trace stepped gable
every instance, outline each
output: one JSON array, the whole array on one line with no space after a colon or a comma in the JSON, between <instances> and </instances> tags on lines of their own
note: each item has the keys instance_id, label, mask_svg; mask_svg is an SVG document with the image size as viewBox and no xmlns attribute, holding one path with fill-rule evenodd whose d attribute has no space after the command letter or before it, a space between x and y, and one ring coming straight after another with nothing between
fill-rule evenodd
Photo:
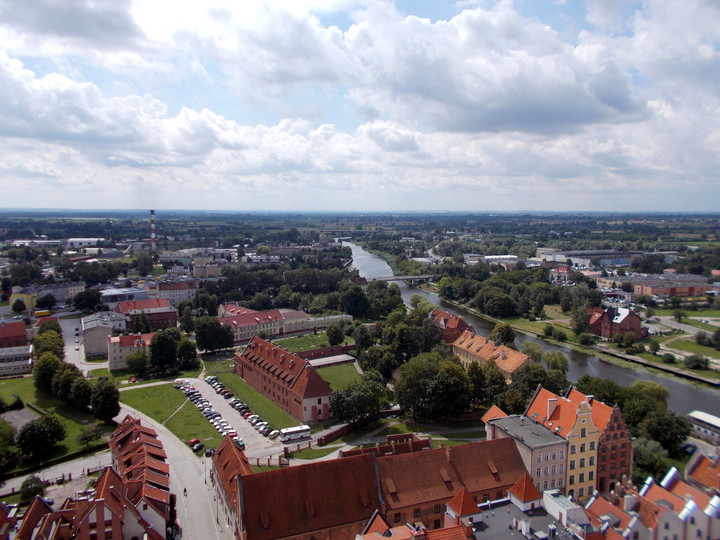
<instances>
[{"instance_id":1,"label":"stepped gable","mask_svg":"<svg viewBox=\"0 0 720 540\"><path fill-rule=\"evenodd\" d=\"M372 455L363 455L354 457L306 464L299 466L241 476L239 508L243 509L243 522L249 539L264 540L293 537L308 531L337 530L332 538L352 538L361 530L374 510L380 506Z\"/></svg>"},{"instance_id":2,"label":"stepped gable","mask_svg":"<svg viewBox=\"0 0 720 540\"><path fill-rule=\"evenodd\" d=\"M446 505L453 510L455 514L461 517L471 515L478 513L478 507L471 495L465 487L462 487L456 494Z\"/></svg>"},{"instance_id":3,"label":"stepped gable","mask_svg":"<svg viewBox=\"0 0 720 540\"><path fill-rule=\"evenodd\" d=\"M516 497L520 502L525 503L541 499L542 496L535 486L530 475L526 472L513 486L509 491L509 493Z\"/></svg>"},{"instance_id":4,"label":"stepped gable","mask_svg":"<svg viewBox=\"0 0 720 540\"><path fill-rule=\"evenodd\" d=\"M591 406L593 423L601 432L605 430L611 417L613 411L613 407L592 398L580 392L573 387L571 387L566 396L566 398L578 406L587 401Z\"/></svg>"}]
</instances>

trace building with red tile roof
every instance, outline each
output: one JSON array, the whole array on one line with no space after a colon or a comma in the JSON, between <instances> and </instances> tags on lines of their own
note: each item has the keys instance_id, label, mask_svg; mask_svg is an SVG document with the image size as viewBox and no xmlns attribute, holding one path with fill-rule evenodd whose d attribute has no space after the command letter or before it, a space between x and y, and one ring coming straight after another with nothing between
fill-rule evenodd
<instances>
[{"instance_id":1,"label":"building with red tile roof","mask_svg":"<svg viewBox=\"0 0 720 540\"><path fill-rule=\"evenodd\" d=\"M486 425L490 419L491 420L498 418L503 418L508 416L501 408L493 404L486 412L482 417L481 420Z\"/></svg>"},{"instance_id":2,"label":"building with red tile roof","mask_svg":"<svg viewBox=\"0 0 720 540\"><path fill-rule=\"evenodd\" d=\"M332 390L329 385L317 372L309 362L267 341L255 336L242 353L235 353L234 357L235 373L253 387L294 417L305 423L326 420L330 417L329 401Z\"/></svg>"},{"instance_id":3,"label":"building with red tile roof","mask_svg":"<svg viewBox=\"0 0 720 540\"><path fill-rule=\"evenodd\" d=\"M473 330L473 327L465 322L462 318L457 315L435 308L430 315L431 319L443 329L443 333L442 338L446 343L450 344L457 340L462 333L467 330Z\"/></svg>"},{"instance_id":4,"label":"building with red tile roof","mask_svg":"<svg viewBox=\"0 0 720 540\"><path fill-rule=\"evenodd\" d=\"M225 437L212 456L211 480L216 490L219 501L233 531L238 530L239 517L238 512L241 477L251 475L253 471L244 453L229 437Z\"/></svg>"},{"instance_id":5,"label":"building with red tile roof","mask_svg":"<svg viewBox=\"0 0 720 540\"><path fill-rule=\"evenodd\" d=\"M167 328L173 328L177 326L178 318L178 314L176 309L171 307L167 298L153 298L155 299L135 300L118 302L114 311L121 313L128 317L128 328L135 328L136 321L144 316L147 320L152 331Z\"/></svg>"},{"instance_id":6,"label":"building with red tile roof","mask_svg":"<svg viewBox=\"0 0 720 540\"><path fill-rule=\"evenodd\" d=\"M376 456L393 455L432 449L432 438L421 439L413 433L406 433L408 434L386 435L386 444L380 444L378 443L374 446L364 446L347 450L339 450L339 457L350 457L356 455L370 453Z\"/></svg>"},{"instance_id":7,"label":"building with red tile roof","mask_svg":"<svg viewBox=\"0 0 720 540\"><path fill-rule=\"evenodd\" d=\"M600 431L597 450L596 489L602 493L612 491L615 483L621 480L623 476L632 478L633 450L632 436L624 421L621 411L617 405L610 406L578 391L574 387L570 387L565 397L580 407L582 403L586 402L590 405L593 423Z\"/></svg>"},{"instance_id":8,"label":"building with red tile roof","mask_svg":"<svg viewBox=\"0 0 720 540\"><path fill-rule=\"evenodd\" d=\"M509 491L508 494L514 504L523 511L530 510L534 510L536 506L540 506L543 497L541 493L537 490L532 478L526 473L517 481Z\"/></svg>"},{"instance_id":9,"label":"building with red tile roof","mask_svg":"<svg viewBox=\"0 0 720 540\"><path fill-rule=\"evenodd\" d=\"M708 456L702 448L698 447L689 460L685 468L685 478L689 484L710 494L720 495L720 453L713 456Z\"/></svg>"},{"instance_id":10,"label":"building with red tile roof","mask_svg":"<svg viewBox=\"0 0 720 540\"><path fill-rule=\"evenodd\" d=\"M628 308L610 308L604 309L597 307L588 309L590 316L590 333L603 337L607 339L611 339L616 336L631 332L635 334L636 338L641 339L647 336L648 332L647 328L642 326L642 319L635 312Z\"/></svg>"},{"instance_id":11,"label":"building with red tile roof","mask_svg":"<svg viewBox=\"0 0 720 540\"><path fill-rule=\"evenodd\" d=\"M18 507L16 506L11 507L0 501L0 540L8 540L10 533L16 525L17 521L17 511Z\"/></svg>"},{"instance_id":12,"label":"building with red tile roof","mask_svg":"<svg viewBox=\"0 0 720 540\"><path fill-rule=\"evenodd\" d=\"M490 362L494 363L506 376L509 381L514 372L531 361L527 355L520 352L476 334L471 330L465 330L451 345L453 353L466 369L472 362L483 364Z\"/></svg>"},{"instance_id":13,"label":"building with red tile roof","mask_svg":"<svg viewBox=\"0 0 720 540\"><path fill-rule=\"evenodd\" d=\"M319 328L324 328L328 325L321 319L311 319L302 311L287 309L277 309L262 311L255 311L236 304L225 304L219 307L220 316L218 321L232 328L235 343L245 343L257 334L262 333L273 337L290 335L311 330L315 326Z\"/></svg>"},{"instance_id":14,"label":"building with red tile roof","mask_svg":"<svg viewBox=\"0 0 720 540\"><path fill-rule=\"evenodd\" d=\"M565 487L566 493L580 500L587 500L592 494L596 486L597 452L600 429L593 423L592 408L592 400L588 399L579 404L565 397L558 396L539 385L537 390L526 410L525 415L566 439L568 443L568 448L565 467L567 480Z\"/></svg>"},{"instance_id":15,"label":"building with red tile roof","mask_svg":"<svg viewBox=\"0 0 720 540\"><path fill-rule=\"evenodd\" d=\"M32 348L29 341L24 321L12 321L0 320L0 376L16 375L20 375L32 372L33 362Z\"/></svg>"},{"instance_id":16,"label":"building with red tile roof","mask_svg":"<svg viewBox=\"0 0 720 540\"><path fill-rule=\"evenodd\" d=\"M149 356L150 352L149 348L154 333L139 334L135 334L112 336L108 336L107 349L109 369L111 371L127 369L127 358L136 352L143 351Z\"/></svg>"},{"instance_id":17,"label":"building with red tile roof","mask_svg":"<svg viewBox=\"0 0 720 540\"><path fill-rule=\"evenodd\" d=\"M19 347L25 346L29 344L25 323L22 321L10 321L2 320L0 323L0 348Z\"/></svg>"}]
</instances>

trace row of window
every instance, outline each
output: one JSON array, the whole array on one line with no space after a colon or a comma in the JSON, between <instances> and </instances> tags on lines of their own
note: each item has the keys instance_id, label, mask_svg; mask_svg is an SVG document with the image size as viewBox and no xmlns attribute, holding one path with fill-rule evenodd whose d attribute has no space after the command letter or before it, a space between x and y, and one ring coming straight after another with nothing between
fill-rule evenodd
<instances>
[{"instance_id":1,"label":"row of window","mask_svg":"<svg viewBox=\"0 0 720 540\"><path fill-rule=\"evenodd\" d=\"M579 461L579 468L584 468L586 465L586 459L584 458L580 458ZM588 466L594 466L595 464L595 460L594 456L590 456L588 462ZM570 470L574 470L575 468L575 460L571 460L569 468Z\"/></svg>"},{"instance_id":2,"label":"row of window","mask_svg":"<svg viewBox=\"0 0 720 540\"><path fill-rule=\"evenodd\" d=\"M558 469L555 464L550 467L547 466L542 469L538 467L536 470L536 478L544 476L548 476L549 474L556 475L559 469L559 473L562 474L564 473L564 464L560 464Z\"/></svg>"},{"instance_id":3,"label":"row of window","mask_svg":"<svg viewBox=\"0 0 720 540\"><path fill-rule=\"evenodd\" d=\"M578 476L578 483L584 483L585 481L585 473L580 473ZM590 471L587 475L587 480L589 481L593 481L594 479L594 471ZM570 475L569 478L569 485L571 486L575 484L575 475Z\"/></svg>"},{"instance_id":4,"label":"row of window","mask_svg":"<svg viewBox=\"0 0 720 540\"><path fill-rule=\"evenodd\" d=\"M536 458L537 462L540 463L543 461L547 462L551 460L554 461L558 458L558 452L551 452L553 453L538 454ZM559 450L559 459L564 460L564 450Z\"/></svg>"},{"instance_id":5,"label":"row of window","mask_svg":"<svg viewBox=\"0 0 720 540\"><path fill-rule=\"evenodd\" d=\"M561 477L558 481L556 486L556 479L551 479L549 483L546 479L542 484L542 489L541 487L541 483L537 482L535 485L538 491L542 492L540 491L551 489L555 489L556 487L561 488L563 487L563 480Z\"/></svg>"},{"instance_id":6,"label":"row of window","mask_svg":"<svg viewBox=\"0 0 720 540\"><path fill-rule=\"evenodd\" d=\"M582 443L579 445L579 449L580 453L584 453L585 452L587 448L586 443ZM594 440L589 443L589 447L590 451L594 451L596 448L596 444ZM576 454L576 449L577 449L576 445L571 445L570 450L570 454ZM584 427L583 430L585 429Z\"/></svg>"}]
</instances>

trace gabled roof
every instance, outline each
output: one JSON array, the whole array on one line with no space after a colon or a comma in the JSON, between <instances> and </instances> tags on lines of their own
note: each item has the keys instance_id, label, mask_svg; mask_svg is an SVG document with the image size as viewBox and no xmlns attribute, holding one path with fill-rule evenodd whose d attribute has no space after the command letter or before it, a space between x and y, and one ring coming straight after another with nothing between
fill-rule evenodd
<instances>
[{"instance_id":1,"label":"gabled roof","mask_svg":"<svg viewBox=\"0 0 720 540\"><path fill-rule=\"evenodd\" d=\"M358 524L358 531L380 504L372 455L362 455L353 457L305 464L298 466L241 476L244 518L248 538L255 540L292 537L306 531L326 529L347 524Z\"/></svg>"},{"instance_id":2,"label":"gabled roof","mask_svg":"<svg viewBox=\"0 0 720 540\"><path fill-rule=\"evenodd\" d=\"M509 491L513 495L521 502L525 503L538 500L542 498L542 496L535 486L527 471L513 486Z\"/></svg>"},{"instance_id":3,"label":"gabled roof","mask_svg":"<svg viewBox=\"0 0 720 540\"><path fill-rule=\"evenodd\" d=\"M705 455L701 455L696 461L692 470L686 472L687 477L701 485L713 491L720 495L720 456L716 455L713 459Z\"/></svg>"},{"instance_id":4,"label":"gabled roof","mask_svg":"<svg viewBox=\"0 0 720 540\"><path fill-rule=\"evenodd\" d=\"M611 417L614 408L596 399L588 400L588 396L571 387L565 397L578 406L584 402L589 401L592 412L592 420L596 427L601 431L605 430Z\"/></svg>"},{"instance_id":5,"label":"gabled roof","mask_svg":"<svg viewBox=\"0 0 720 540\"><path fill-rule=\"evenodd\" d=\"M283 313L278 309L259 312L250 310L237 311L228 316L226 311L226 316L218 318L219 322L232 327L253 326L265 323L281 321L285 320Z\"/></svg>"},{"instance_id":6,"label":"gabled roof","mask_svg":"<svg viewBox=\"0 0 720 540\"><path fill-rule=\"evenodd\" d=\"M511 374L524 365L529 362L529 357L522 353L497 342L492 341L482 336L475 334L473 330L465 330L452 344L453 347L464 351L484 362L492 361L504 372Z\"/></svg>"},{"instance_id":7,"label":"gabled roof","mask_svg":"<svg viewBox=\"0 0 720 540\"><path fill-rule=\"evenodd\" d=\"M26 338L27 334L25 325L23 321L14 321L10 322L6 321L0 321L0 338Z\"/></svg>"},{"instance_id":8,"label":"gabled roof","mask_svg":"<svg viewBox=\"0 0 720 540\"><path fill-rule=\"evenodd\" d=\"M462 487L446 505L453 510L455 514L461 517L477 514L479 512L478 507L471 495L465 487Z\"/></svg>"},{"instance_id":9,"label":"gabled roof","mask_svg":"<svg viewBox=\"0 0 720 540\"><path fill-rule=\"evenodd\" d=\"M34 538L34 533L33 532L42 518L44 516L53 512L52 508L39 496L36 496L32 501L25 512L17 534L17 538Z\"/></svg>"},{"instance_id":10,"label":"gabled roof","mask_svg":"<svg viewBox=\"0 0 720 540\"><path fill-rule=\"evenodd\" d=\"M497 406L493 404L482 417L481 420L483 423L487 424L487 422L496 418L503 418L508 416L504 411Z\"/></svg>"},{"instance_id":11,"label":"gabled roof","mask_svg":"<svg viewBox=\"0 0 720 540\"><path fill-rule=\"evenodd\" d=\"M565 438L571 432L577 421L579 405L564 397L559 396L540 386L539 387L533 399L526 410L525 415L537 422L542 424Z\"/></svg>"},{"instance_id":12,"label":"gabled roof","mask_svg":"<svg viewBox=\"0 0 720 540\"><path fill-rule=\"evenodd\" d=\"M221 443L213 455L212 460L214 466L225 493L229 500L231 508L237 508L238 484L238 475L246 476L254 473L245 455L230 437L225 436Z\"/></svg>"},{"instance_id":13,"label":"gabled roof","mask_svg":"<svg viewBox=\"0 0 720 540\"><path fill-rule=\"evenodd\" d=\"M115 311L126 314L130 313L132 311L139 311L163 308L172 309L167 298L156 298L152 299L148 299L127 301L118 302Z\"/></svg>"}]
</instances>

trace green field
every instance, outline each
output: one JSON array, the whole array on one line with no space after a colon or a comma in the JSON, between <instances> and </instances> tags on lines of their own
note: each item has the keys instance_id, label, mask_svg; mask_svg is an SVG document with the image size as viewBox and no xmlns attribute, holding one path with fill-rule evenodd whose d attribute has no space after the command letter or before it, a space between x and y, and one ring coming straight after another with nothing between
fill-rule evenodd
<instances>
[{"instance_id":1,"label":"green field","mask_svg":"<svg viewBox=\"0 0 720 540\"><path fill-rule=\"evenodd\" d=\"M715 332L719 327L715 325L707 323L704 323L700 320L692 318L684 318L683 323L703 330L709 333Z\"/></svg>"},{"instance_id":2,"label":"green field","mask_svg":"<svg viewBox=\"0 0 720 540\"><path fill-rule=\"evenodd\" d=\"M343 365L331 366L317 369L318 374L330 385L333 390L341 390L351 381L359 379L360 375L354 365L355 364L341 364Z\"/></svg>"},{"instance_id":3,"label":"green field","mask_svg":"<svg viewBox=\"0 0 720 540\"><path fill-rule=\"evenodd\" d=\"M239 377L232 373L219 374L219 380L238 398L249 406L253 413L260 416L272 426L276 429L280 429L300 425L299 421L281 409L271 401L246 383Z\"/></svg>"},{"instance_id":4,"label":"green field","mask_svg":"<svg viewBox=\"0 0 720 540\"><path fill-rule=\"evenodd\" d=\"M89 371L93 378L97 378L102 376L110 378L118 387L124 387L131 383L128 382L133 375L128 369L122 370L110 371L106 368L99 368ZM185 377L190 378L194 378L199 376L201 369L200 367L193 369L180 371L179 374L167 377L144 379L138 381L138 383L143 383L167 380L168 382L172 382L177 378L181 378Z\"/></svg>"},{"instance_id":5,"label":"green field","mask_svg":"<svg viewBox=\"0 0 720 540\"><path fill-rule=\"evenodd\" d=\"M274 339L273 343L286 350L293 353L317 349L330 346L326 332L319 332L316 334L311 334L289 338L278 339ZM342 344L354 344L354 340L350 337L346 336L345 340Z\"/></svg>"},{"instance_id":6,"label":"green field","mask_svg":"<svg viewBox=\"0 0 720 540\"><path fill-rule=\"evenodd\" d=\"M219 375L227 373L233 373L234 369L233 368L234 365L233 358L219 354L217 355L208 355L202 359L205 369L204 376Z\"/></svg>"},{"instance_id":7,"label":"green field","mask_svg":"<svg viewBox=\"0 0 720 540\"><path fill-rule=\"evenodd\" d=\"M699 345L693 341L685 340L678 340L668 345L668 347L689 352L703 356L716 359L720 359L720 351L719 351L712 347L703 346Z\"/></svg>"},{"instance_id":8,"label":"green field","mask_svg":"<svg viewBox=\"0 0 720 540\"><path fill-rule=\"evenodd\" d=\"M34 386L32 377L22 377L24 378L6 379L0 380L0 395L8 403L14 400L14 395L18 395L26 405L31 404L47 412L56 414L66 428L66 436L51 453L44 457L45 460L57 458L85 449L76 439L81 433L84 426L99 424L107 436L112 432L112 428L98 422L88 413L79 411L55 398L37 391ZM24 467L36 465L39 460L32 460L25 463Z\"/></svg>"},{"instance_id":9,"label":"green field","mask_svg":"<svg viewBox=\"0 0 720 540\"><path fill-rule=\"evenodd\" d=\"M221 438L219 434L191 402L187 400L184 394L170 384L129 390L120 393L121 402L144 413L165 426L182 441L186 442L193 438L199 438L207 447L215 447L220 444Z\"/></svg>"},{"instance_id":10,"label":"green field","mask_svg":"<svg viewBox=\"0 0 720 540\"><path fill-rule=\"evenodd\" d=\"M696 318L716 318L720 317L720 310L714 309L700 310L692 311L681 307L680 310L685 312L686 316ZM655 309L655 316L673 316L675 310L674 308L666 309L661 309L657 308L659 309Z\"/></svg>"},{"instance_id":11,"label":"green field","mask_svg":"<svg viewBox=\"0 0 720 540\"><path fill-rule=\"evenodd\" d=\"M297 459L305 459L309 460L324 457L333 452L338 450L342 446L326 446L328 447L316 448L304 448L300 450L293 453L293 457Z\"/></svg>"}]
</instances>

